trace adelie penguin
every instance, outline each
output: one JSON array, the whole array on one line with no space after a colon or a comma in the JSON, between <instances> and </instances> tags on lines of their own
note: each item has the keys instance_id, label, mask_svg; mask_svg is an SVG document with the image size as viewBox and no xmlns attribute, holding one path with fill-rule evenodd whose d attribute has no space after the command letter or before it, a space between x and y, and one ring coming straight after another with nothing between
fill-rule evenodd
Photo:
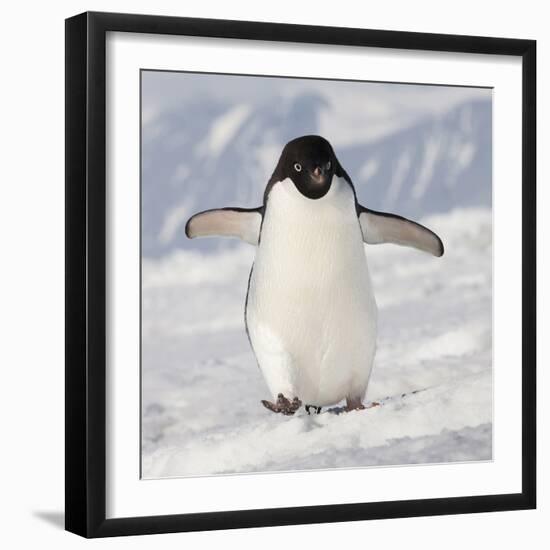
<instances>
[{"instance_id":1,"label":"adelie penguin","mask_svg":"<svg viewBox=\"0 0 550 550\"><path fill-rule=\"evenodd\" d=\"M194 214L185 225L188 238L215 236L236 237L257 247L249 280L245 309L245 322L251 345L272 397L262 402L270 411L287 415L294 414L304 403L308 412L346 400L346 410L362 409L375 354L377 333L377 310L363 244L392 243L416 248L438 257L443 255L444 249L440 238L426 227L397 215L373 211L359 204L352 181L338 160L330 143L320 136L302 136L286 144L264 192L262 207L251 209L227 207Z\"/></svg>"}]
</instances>

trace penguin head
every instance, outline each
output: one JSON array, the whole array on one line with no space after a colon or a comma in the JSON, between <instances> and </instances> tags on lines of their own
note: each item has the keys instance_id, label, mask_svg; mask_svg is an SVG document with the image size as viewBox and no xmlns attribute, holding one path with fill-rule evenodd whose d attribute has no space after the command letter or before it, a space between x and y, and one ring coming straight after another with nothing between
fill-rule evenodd
<instances>
[{"instance_id":1,"label":"penguin head","mask_svg":"<svg viewBox=\"0 0 550 550\"><path fill-rule=\"evenodd\" d=\"M333 176L340 165L329 142L321 136L309 135L296 138L287 143L284 148L274 173L270 181L272 184L289 178L302 195L313 200L321 198L326 195L331 187Z\"/></svg>"}]
</instances>

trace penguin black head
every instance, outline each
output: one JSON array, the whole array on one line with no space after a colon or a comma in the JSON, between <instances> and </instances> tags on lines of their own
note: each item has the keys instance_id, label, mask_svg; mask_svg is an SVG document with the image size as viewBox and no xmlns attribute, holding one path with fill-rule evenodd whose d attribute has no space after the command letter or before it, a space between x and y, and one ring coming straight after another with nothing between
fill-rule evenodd
<instances>
[{"instance_id":1,"label":"penguin black head","mask_svg":"<svg viewBox=\"0 0 550 550\"><path fill-rule=\"evenodd\" d=\"M291 179L300 193L310 199L319 199L327 194L332 184L333 175L341 170L339 163L329 142L321 136L309 135L296 138L287 143L283 149L278 163L269 183L268 187L287 178Z\"/></svg>"}]
</instances>

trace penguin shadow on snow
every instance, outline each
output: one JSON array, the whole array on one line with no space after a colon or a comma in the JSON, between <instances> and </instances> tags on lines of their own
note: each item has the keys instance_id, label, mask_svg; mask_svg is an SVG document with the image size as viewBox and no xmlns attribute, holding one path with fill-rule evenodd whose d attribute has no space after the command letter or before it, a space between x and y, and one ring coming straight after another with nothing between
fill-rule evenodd
<instances>
[{"instance_id":1,"label":"penguin shadow on snow","mask_svg":"<svg viewBox=\"0 0 550 550\"><path fill-rule=\"evenodd\" d=\"M429 390L431 388L424 388L408 392L404 392L393 396L387 396L381 399L367 402L363 407L350 412L346 405L341 405L330 407L325 410L318 412L303 413L298 416L301 418L310 419L307 425L322 427L322 423L315 421L322 415L330 415L339 416L343 414L352 412L356 414L369 415L385 406L390 405L399 409L406 406L406 401L418 394Z\"/></svg>"}]
</instances>

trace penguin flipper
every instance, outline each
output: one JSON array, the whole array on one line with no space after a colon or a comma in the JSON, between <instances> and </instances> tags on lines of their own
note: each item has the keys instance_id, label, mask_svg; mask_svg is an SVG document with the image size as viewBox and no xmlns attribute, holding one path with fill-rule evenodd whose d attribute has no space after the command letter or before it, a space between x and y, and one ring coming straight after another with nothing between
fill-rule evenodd
<instances>
[{"instance_id":1,"label":"penguin flipper","mask_svg":"<svg viewBox=\"0 0 550 550\"><path fill-rule=\"evenodd\" d=\"M392 243L415 248L429 253L437 257L443 256L444 251L444 247L440 238L433 232L422 225L397 215L387 213L377 212L358 205L359 220L364 242L370 244Z\"/></svg>"},{"instance_id":2,"label":"penguin flipper","mask_svg":"<svg viewBox=\"0 0 550 550\"><path fill-rule=\"evenodd\" d=\"M187 221L185 229L186 235L189 238L217 236L238 238L253 245L257 245L259 241L259 237L262 218L262 208L251 209L233 208L229 208L214 209L201 212L194 215Z\"/></svg>"}]
</instances>

